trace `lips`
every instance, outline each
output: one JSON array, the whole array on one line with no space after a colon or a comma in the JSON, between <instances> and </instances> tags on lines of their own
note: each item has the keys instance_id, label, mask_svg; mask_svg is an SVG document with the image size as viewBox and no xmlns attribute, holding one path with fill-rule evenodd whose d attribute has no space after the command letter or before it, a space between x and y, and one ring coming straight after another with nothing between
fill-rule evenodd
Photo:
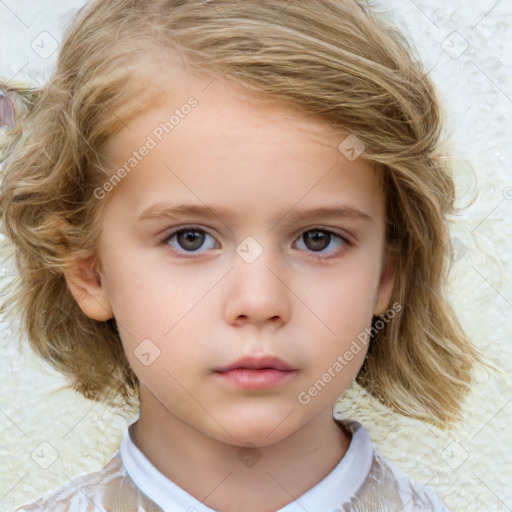
<instances>
[{"instance_id":1,"label":"lips","mask_svg":"<svg viewBox=\"0 0 512 512\"><path fill-rule=\"evenodd\" d=\"M214 370L215 374L225 386L227 384L229 388L235 388L251 392L258 391L272 390L284 386L296 377L297 371L287 363L281 359L273 356L259 357L260 358L246 356L224 367Z\"/></svg>"},{"instance_id":2,"label":"lips","mask_svg":"<svg viewBox=\"0 0 512 512\"><path fill-rule=\"evenodd\" d=\"M243 357L224 367L213 370L217 372L223 373L238 369L255 370L262 370L266 369L284 371L290 371L295 370L288 363L277 357L271 356L267 356L263 357Z\"/></svg>"}]
</instances>

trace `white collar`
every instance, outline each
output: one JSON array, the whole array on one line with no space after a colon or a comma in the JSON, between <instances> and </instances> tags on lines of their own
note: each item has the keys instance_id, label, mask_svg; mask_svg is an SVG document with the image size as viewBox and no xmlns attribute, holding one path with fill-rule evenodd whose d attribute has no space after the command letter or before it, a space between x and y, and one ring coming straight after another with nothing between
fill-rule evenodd
<instances>
[{"instance_id":1,"label":"white collar","mask_svg":"<svg viewBox=\"0 0 512 512\"><path fill-rule=\"evenodd\" d=\"M304 510L315 510L315 512L330 512L352 498L367 477L373 461L373 445L367 430L358 422L344 419L343 422L353 433L349 448L341 460L327 476L297 499L275 512L304 512ZM185 491L157 470L134 443L130 435L130 427L138 418L137 416L125 431L120 446L120 455L127 472L138 488L164 510L194 510L198 512L216 512Z\"/></svg>"}]
</instances>

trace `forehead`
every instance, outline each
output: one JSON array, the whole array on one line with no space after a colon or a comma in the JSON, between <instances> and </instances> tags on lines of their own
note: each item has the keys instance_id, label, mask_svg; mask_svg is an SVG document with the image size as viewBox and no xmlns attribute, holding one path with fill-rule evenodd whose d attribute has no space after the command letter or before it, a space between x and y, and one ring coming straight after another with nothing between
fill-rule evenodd
<instances>
[{"instance_id":1,"label":"forehead","mask_svg":"<svg viewBox=\"0 0 512 512\"><path fill-rule=\"evenodd\" d=\"M338 200L351 198L376 214L381 207L378 180L370 164L361 157L353 161L348 160L337 148L348 134L334 129L319 117L307 114L246 90L238 84L221 80L201 79L180 71L172 80L162 101L149 105L144 112L130 120L126 127L108 141L106 151L112 162L112 171L129 161L131 155L151 139L153 147L116 189L115 194L127 193L136 210L151 199L164 201L171 192L180 190L196 200L218 202L244 198L249 199L248 192L256 199L260 199L260 209L280 200L299 201L302 197ZM190 108L192 98L195 106Z\"/></svg>"},{"instance_id":2,"label":"forehead","mask_svg":"<svg viewBox=\"0 0 512 512\"><path fill-rule=\"evenodd\" d=\"M230 123L250 123L253 128L270 129L277 121L282 121L273 136L277 136L279 131L284 135L283 125L287 124L286 131L292 130L314 139L321 144L329 143L330 137L335 143L349 134L332 128L322 116L304 112L285 103L262 93L250 90L233 80L203 76L193 75L173 61L172 70L161 73L152 65L144 65L139 76L132 81L137 87L127 86L136 91L142 100L138 109L133 109L134 113L128 120L123 129L107 141L106 150L111 152L115 144L111 143L121 139L125 140L133 124L148 131L150 126L143 121L153 117L154 110L160 110L160 114L166 117L161 120L166 121L174 111L179 110L192 98L197 101L199 108L195 108L194 118L200 117L203 119L215 117L220 129ZM127 88L128 97L132 94Z\"/></svg>"}]
</instances>

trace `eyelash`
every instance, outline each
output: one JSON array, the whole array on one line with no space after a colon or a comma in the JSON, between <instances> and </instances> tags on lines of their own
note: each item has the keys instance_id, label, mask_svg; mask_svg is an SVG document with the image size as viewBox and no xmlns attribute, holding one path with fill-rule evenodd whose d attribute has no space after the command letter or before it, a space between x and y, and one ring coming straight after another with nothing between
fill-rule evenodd
<instances>
[{"instance_id":1,"label":"eyelash","mask_svg":"<svg viewBox=\"0 0 512 512\"><path fill-rule=\"evenodd\" d=\"M318 227L309 228L301 233L299 237L295 239L296 241L301 239L304 234L310 232L318 231L329 234L334 237L340 239L345 247L343 247L335 252L335 253L328 256L321 256L313 251L308 251L320 260L326 260L340 256L341 254L345 252L346 248L352 246L353 244L348 238L328 229L324 228L318 226ZM192 225L178 228L169 233L167 233L160 244L169 247L169 241L176 235L183 232L189 231L205 233L213 238L215 238L209 231ZM173 250L178 254L178 257L189 258L193 258L197 254L202 254L201 252L183 251L185 252ZM332 240L333 239L329 240L329 246Z\"/></svg>"}]
</instances>

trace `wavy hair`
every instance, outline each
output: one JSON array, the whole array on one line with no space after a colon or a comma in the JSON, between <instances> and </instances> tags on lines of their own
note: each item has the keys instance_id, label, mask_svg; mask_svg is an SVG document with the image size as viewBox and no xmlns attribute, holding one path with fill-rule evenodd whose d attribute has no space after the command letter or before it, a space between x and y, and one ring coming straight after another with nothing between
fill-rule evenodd
<instances>
[{"instance_id":1,"label":"wavy hair","mask_svg":"<svg viewBox=\"0 0 512 512\"><path fill-rule=\"evenodd\" d=\"M243 0L99 0L84 5L66 31L55 69L45 85L30 88L2 81L0 87L16 101L21 120L5 135L1 149L2 175L0 206L3 233L13 249L19 274L10 284L1 310L13 310L20 318L32 349L71 381L72 388L90 399L110 402L121 396L127 402L138 398L138 380L125 357L114 318L102 323L87 317L75 302L65 282L63 269L76 257L94 254L101 229L101 212L108 200L97 201L93 191L114 173L103 152L106 142L151 101L162 99L166 90L157 78L161 65L172 71L169 56L178 54L189 73L213 79L219 75L244 87L263 102L273 102L317 116L333 127L356 136L365 146L363 156L381 176L386 199L387 245L395 253L397 276L391 301L404 306L384 327L373 332L366 358L356 380L372 395L398 413L444 427L460 419L463 401L470 388L474 364L489 365L465 334L445 296L443 287L450 267L450 240L447 216L455 212L455 192L441 106L432 80L423 70L415 49L377 4L361 0Z\"/></svg>"}]
</instances>

